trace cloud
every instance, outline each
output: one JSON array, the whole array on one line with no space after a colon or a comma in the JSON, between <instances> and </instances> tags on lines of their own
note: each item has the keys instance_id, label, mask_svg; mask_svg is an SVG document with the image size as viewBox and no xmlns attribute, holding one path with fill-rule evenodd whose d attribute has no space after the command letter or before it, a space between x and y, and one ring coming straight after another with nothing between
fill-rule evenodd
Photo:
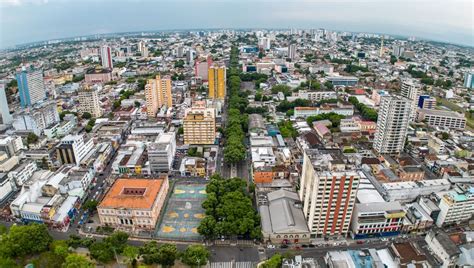
<instances>
[{"instance_id":1,"label":"cloud","mask_svg":"<svg viewBox=\"0 0 474 268\"><path fill-rule=\"evenodd\" d=\"M17 6L27 5L30 4L39 5L48 4L49 2L49 0L0 0L0 7Z\"/></svg>"}]
</instances>

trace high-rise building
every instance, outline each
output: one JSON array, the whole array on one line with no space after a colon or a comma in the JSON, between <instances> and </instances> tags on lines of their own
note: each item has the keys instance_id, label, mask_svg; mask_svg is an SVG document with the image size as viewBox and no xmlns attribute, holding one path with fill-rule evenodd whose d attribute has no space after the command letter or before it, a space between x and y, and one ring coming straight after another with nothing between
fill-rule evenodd
<instances>
[{"instance_id":1,"label":"high-rise building","mask_svg":"<svg viewBox=\"0 0 474 268\"><path fill-rule=\"evenodd\" d=\"M190 66L194 65L194 60L196 53L194 50L190 49L188 51L187 49L186 56L186 60L189 66L190 64Z\"/></svg>"},{"instance_id":2,"label":"high-rise building","mask_svg":"<svg viewBox=\"0 0 474 268\"><path fill-rule=\"evenodd\" d=\"M46 97L46 91L43 79L43 75L41 70L35 70L32 68L28 69L24 66L21 71L22 72L17 73L16 77L18 84L18 88L20 97L20 101L22 108L26 107L31 106L39 102L44 100Z\"/></svg>"},{"instance_id":3,"label":"high-rise building","mask_svg":"<svg viewBox=\"0 0 474 268\"><path fill-rule=\"evenodd\" d=\"M95 87L84 86L83 88L78 91L78 98L79 104L78 109L81 113L85 113L85 112L89 113L94 117L101 117L102 115L102 111L100 105L99 99L98 92L97 88Z\"/></svg>"},{"instance_id":4,"label":"high-rise building","mask_svg":"<svg viewBox=\"0 0 474 268\"><path fill-rule=\"evenodd\" d=\"M138 44L138 50L141 54L144 57L148 57L149 55L149 51L145 41L140 41Z\"/></svg>"},{"instance_id":5,"label":"high-rise building","mask_svg":"<svg viewBox=\"0 0 474 268\"><path fill-rule=\"evenodd\" d=\"M420 92L421 90L421 86L416 80L412 79L406 79L402 81L401 88L401 96L410 99L412 102L410 118L410 121L413 121L415 119L416 115L417 104L419 103Z\"/></svg>"},{"instance_id":6,"label":"high-rise building","mask_svg":"<svg viewBox=\"0 0 474 268\"><path fill-rule=\"evenodd\" d=\"M157 75L155 79L149 79L147 84L145 86L145 93L147 110L148 116L155 117L159 109L164 105L169 108L172 107L171 80L171 76L163 76Z\"/></svg>"},{"instance_id":7,"label":"high-rise building","mask_svg":"<svg viewBox=\"0 0 474 268\"><path fill-rule=\"evenodd\" d=\"M111 49L109 46L105 45L102 45L100 51L102 66L104 68L108 68L113 69L113 65Z\"/></svg>"},{"instance_id":8,"label":"high-rise building","mask_svg":"<svg viewBox=\"0 0 474 268\"><path fill-rule=\"evenodd\" d=\"M323 168L320 161L327 161L329 158L317 150L306 150L304 154L302 175L301 177L299 194L300 198L303 203L303 211L308 222L308 226L313 237L328 237L347 236L348 233L360 178L361 178L359 171L352 169L347 170L331 168L332 164L329 165L329 169Z\"/></svg>"},{"instance_id":9,"label":"high-rise building","mask_svg":"<svg viewBox=\"0 0 474 268\"><path fill-rule=\"evenodd\" d=\"M187 110L183 121L184 141L185 144L214 144L215 142L216 135L215 114L215 110L211 108L201 107L193 107Z\"/></svg>"},{"instance_id":10,"label":"high-rise building","mask_svg":"<svg viewBox=\"0 0 474 268\"><path fill-rule=\"evenodd\" d=\"M374 140L373 147L378 153L385 154L398 154L403 149L407 132L408 125L410 118L412 107L412 100L399 96L394 95L390 96L385 96L381 97L380 106L378 114L377 126Z\"/></svg>"},{"instance_id":11,"label":"high-rise building","mask_svg":"<svg viewBox=\"0 0 474 268\"><path fill-rule=\"evenodd\" d=\"M288 48L288 58L291 58L289 59L294 60L296 56L296 44L290 44Z\"/></svg>"},{"instance_id":12,"label":"high-rise building","mask_svg":"<svg viewBox=\"0 0 474 268\"><path fill-rule=\"evenodd\" d=\"M258 44L261 49L268 50L271 48L271 39L268 37L263 37L258 40Z\"/></svg>"},{"instance_id":13,"label":"high-rise building","mask_svg":"<svg viewBox=\"0 0 474 268\"><path fill-rule=\"evenodd\" d=\"M0 83L0 124L10 124L13 120L13 119L10 113L5 90L5 86L4 84Z\"/></svg>"},{"instance_id":14,"label":"high-rise building","mask_svg":"<svg viewBox=\"0 0 474 268\"><path fill-rule=\"evenodd\" d=\"M79 165L91 152L93 148L94 144L92 139L84 139L84 135L68 135L61 140L61 142L56 149L57 154L57 158L60 160L62 164L74 164Z\"/></svg>"},{"instance_id":15,"label":"high-rise building","mask_svg":"<svg viewBox=\"0 0 474 268\"><path fill-rule=\"evenodd\" d=\"M474 88L474 70L470 70L472 71L465 73L464 80L464 87L472 89Z\"/></svg>"},{"instance_id":16,"label":"high-rise building","mask_svg":"<svg viewBox=\"0 0 474 268\"><path fill-rule=\"evenodd\" d=\"M399 57L402 56L405 50L405 49L403 45L395 45L394 44L392 53L395 57Z\"/></svg>"},{"instance_id":17,"label":"high-rise building","mask_svg":"<svg viewBox=\"0 0 474 268\"><path fill-rule=\"evenodd\" d=\"M209 88L208 97L214 99L221 99L221 100L225 99L226 93L226 68L224 64L221 64L215 63L209 68L208 73L208 82Z\"/></svg>"}]
</instances>

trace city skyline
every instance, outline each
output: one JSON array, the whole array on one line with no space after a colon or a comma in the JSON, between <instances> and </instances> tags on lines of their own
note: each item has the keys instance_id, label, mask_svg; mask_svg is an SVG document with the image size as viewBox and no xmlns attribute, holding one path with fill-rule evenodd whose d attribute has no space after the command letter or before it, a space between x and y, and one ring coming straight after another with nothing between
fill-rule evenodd
<instances>
[{"instance_id":1,"label":"city skyline","mask_svg":"<svg viewBox=\"0 0 474 268\"><path fill-rule=\"evenodd\" d=\"M118 5L108 0L100 1L83 1L79 3L67 0L5 0L0 3L0 11L3 21L0 31L0 48L5 48L26 43L88 35L126 32L157 31L178 29L241 28L326 28L339 31L381 33L390 35L409 36L456 44L472 46L474 42L472 13L473 3L469 1L437 1L433 3L426 1L393 1L389 0L377 1L356 0L352 1L293 1L288 3L283 1L216 1L212 0L200 1L175 1L121 0ZM102 13L108 11L107 17Z\"/></svg>"}]
</instances>

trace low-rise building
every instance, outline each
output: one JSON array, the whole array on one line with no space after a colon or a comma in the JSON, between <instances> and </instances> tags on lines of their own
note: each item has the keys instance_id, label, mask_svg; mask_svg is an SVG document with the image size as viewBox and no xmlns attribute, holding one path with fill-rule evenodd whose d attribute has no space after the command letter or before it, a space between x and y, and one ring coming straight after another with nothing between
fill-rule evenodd
<instances>
[{"instance_id":1,"label":"low-rise building","mask_svg":"<svg viewBox=\"0 0 474 268\"><path fill-rule=\"evenodd\" d=\"M171 169L173 161L176 151L176 136L175 132L170 132L159 135L155 142L150 144L147 150L148 152L148 158L150 165L150 172L153 174L157 174L163 172L167 172Z\"/></svg>"},{"instance_id":2,"label":"low-rise building","mask_svg":"<svg viewBox=\"0 0 474 268\"><path fill-rule=\"evenodd\" d=\"M450 267L455 267L458 261L461 251L458 247L450 238L445 232L441 231L431 231L425 236L425 241L435 256L439 258L442 263L441 267L445 268Z\"/></svg>"},{"instance_id":3,"label":"low-rise building","mask_svg":"<svg viewBox=\"0 0 474 268\"><path fill-rule=\"evenodd\" d=\"M304 244L309 242L310 238L310 233L302 210L302 206L297 193L281 189L267 194L266 202L263 202L259 207L262 224L262 232L265 240L275 244L288 243L300 243Z\"/></svg>"},{"instance_id":4,"label":"low-rise building","mask_svg":"<svg viewBox=\"0 0 474 268\"><path fill-rule=\"evenodd\" d=\"M131 231L154 230L158 220L161 211L164 205L169 187L168 178L164 177L159 179L129 179L121 178L116 180L98 206L98 213L101 224Z\"/></svg>"},{"instance_id":5,"label":"low-rise building","mask_svg":"<svg viewBox=\"0 0 474 268\"><path fill-rule=\"evenodd\" d=\"M436 127L442 127L450 129L464 129L466 126L466 119L464 115L456 112L450 111L439 110L427 109L420 109L418 112L418 121L422 121L427 123L428 125Z\"/></svg>"},{"instance_id":6,"label":"low-rise building","mask_svg":"<svg viewBox=\"0 0 474 268\"><path fill-rule=\"evenodd\" d=\"M474 212L474 187L467 185L461 184L457 184L453 190L443 192L439 192L435 195L439 198L439 204L440 212L436 222L436 226L440 227L445 225L458 224L471 218Z\"/></svg>"}]
</instances>

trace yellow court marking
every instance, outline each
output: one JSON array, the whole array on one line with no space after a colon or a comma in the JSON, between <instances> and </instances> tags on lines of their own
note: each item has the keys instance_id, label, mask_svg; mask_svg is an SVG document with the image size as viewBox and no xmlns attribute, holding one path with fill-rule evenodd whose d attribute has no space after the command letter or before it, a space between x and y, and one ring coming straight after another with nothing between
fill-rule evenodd
<instances>
[{"instance_id":1,"label":"yellow court marking","mask_svg":"<svg viewBox=\"0 0 474 268\"><path fill-rule=\"evenodd\" d=\"M188 218L189 216L188 212L187 214L186 212L183 216L185 217L183 218Z\"/></svg>"},{"instance_id":2,"label":"yellow court marking","mask_svg":"<svg viewBox=\"0 0 474 268\"><path fill-rule=\"evenodd\" d=\"M176 194L182 194L186 192L186 191L179 189L175 189L174 192Z\"/></svg>"},{"instance_id":3,"label":"yellow court marking","mask_svg":"<svg viewBox=\"0 0 474 268\"><path fill-rule=\"evenodd\" d=\"M207 190L200 190L199 193L202 194L207 194L206 191Z\"/></svg>"},{"instance_id":4,"label":"yellow court marking","mask_svg":"<svg viewBox=\"0 0 474 268\"><path fill-rule=\"evenodd\" d=\"M168 216L171 218L176 218L180 215L179 214L173 211L169 213L168 212Z\"/></svg>"},{"instance_id":5,"label":"yellow court marking","mask_svg":"<svg viewBox=\"0 0 474 268\"><path fill-rule=\"evenodd\" d=\"M188 230L185 228L180 228L180 232L184 233L185 232Z\"/></svg>"},{"instance_id":6,"label":"yellow court marking","mask_svg":"<svg viewBox=\"0 0 474 268\"><path fill-rule=\"evenodd\" d=\"M201 213L196 213L198 214L194 214L194 217L198 219L203 219L204 217L205 216Z\"/></svg>"},{"instance_id":7,"label":"yellow court marking","mask_svg":"<svg viewBox=\"0 0 474 268\"><path fill-rule=\"evenodd\" d=\"M197 228L193 228L191 229L192 233L193 233L197 234L198 232Z\"/></svg>"},{"instance_id":8,"label":"yellow court marking","mask_svg":"<svg viewBox=\"0 0 474 268\"><path fill-rule=\"evenodd\" d=\"M174 228L170 226L164 226L162 229L163 232L165 233L169 233L175 231L175 228Z\"/></svg>"},{"instance_id":9,"label":"yellow court marking","mask_svg":"<svg viewBox=\"0 0 474 268\"><path fill-rule=\"evenodd\" d=\"M196 192L194 190L191 190L188 192L192 194Z\"/></svg>"}]
</instances>

